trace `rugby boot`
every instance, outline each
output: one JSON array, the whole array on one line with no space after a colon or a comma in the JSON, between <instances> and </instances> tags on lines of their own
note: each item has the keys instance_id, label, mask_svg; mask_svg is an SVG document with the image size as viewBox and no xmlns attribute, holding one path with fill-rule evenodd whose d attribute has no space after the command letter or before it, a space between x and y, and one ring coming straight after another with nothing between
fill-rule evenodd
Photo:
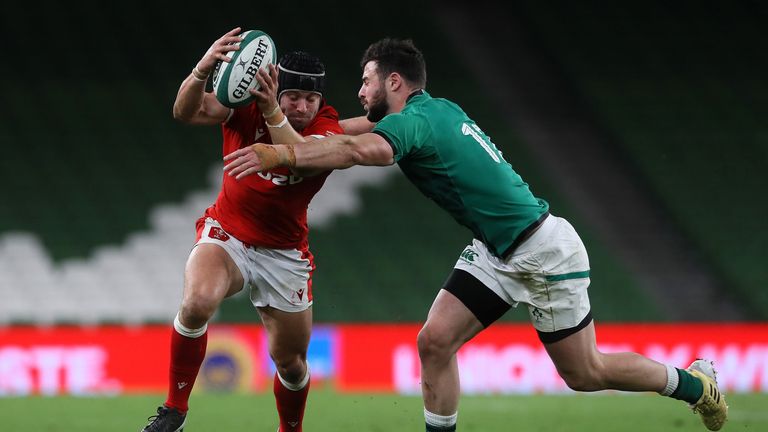
<instances>
[{"instance_id":1,"label":"rugby boot","mask_svg":"<svg viewBox=\"0 0 768 432\"><path fill-rule=\"evenodd\" d=\"M706 427L712 431L717 431L721 429L727 418L728 407L725 400L718 387L716 379L716 372L712 361L701 359L696 359L686 370L694 376L700 379L703 385L703 391L702 395L696 403L690 406L694 413L698 413Z\"/></svg>"},{"instance_id":2,"label":"rugby boot","mask_svg":"<svg viewBox=\"0 0 768 432\"><path fill-rule=\"evenodd\" d=\"M149 417L148 420L150 421L140 432L183 432L184 427L186 420L186 415L173 408L162 406L157 408L157 414Z\"/></svg>"}]
</instances>

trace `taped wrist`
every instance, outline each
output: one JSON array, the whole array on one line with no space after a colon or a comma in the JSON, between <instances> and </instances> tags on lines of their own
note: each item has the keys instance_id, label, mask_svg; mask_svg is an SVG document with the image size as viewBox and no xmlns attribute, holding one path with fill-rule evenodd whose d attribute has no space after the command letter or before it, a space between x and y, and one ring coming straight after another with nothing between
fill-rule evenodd
<instances>
[{"instance_id":1,"label":"taped wrist","mask_svg":"<svg viewBox=\"0 0 768 432\"><path fill-rule=\"evenodd\" d=\"M192 75L195 80L200 81L207 81L208 77L209 77L209 73L204 73L196 66L195 66L192 71Z\"/></svg>"},{"instance_id":2,"label":"taped wrist","mask_svg":"<svg viewBox=\"0 0 768 432\"><path fill-rule=\"evenodd\" d=\"M272 124L268 121L267 121L265 117L265 122L268 128L281 128L287 124L288 122L287 116L285 116L285 114L280 111L279 114L281 114L283 118L282 119L282 120L274 124Z\"/></svg>"},{"instance_id":3,"label":"taped wrist","mask_svg":"<svg viewBox=\"0 0 768 432\"><path fill-rule=\"evenodd\" d=\"M265 120L270 118L274 116L280 112L281 110L279 104L275 106L274 109L270 110L269 113L263 114L263 116L265 119Z\"/></svg>"},{"instance_id":4,"label":"taped wrist","mask_svg":"<svg viewBox=\"0 0 768 432\"><path fill-rule=\"evenodd\" d=\"M259 157L263 171L269 170L275 167L282 166L291 168L295 167L295 154L293 145L280 145L280 146L261 144L252 144L252 149Z\"/></svg>"},{"instance_id":5,"label":"taped wrist","mask_svg":"<svg viewBox=\"0 0 768 432\"><path fill-rule=\"evenodd\" d=\"M286 155L285 166L289 167L290 168L295 168L296 164L296 159L295 155L294 146L292 145L287 145L283 148L287 151L285 151Z\"/></svg>"}]
</instances>

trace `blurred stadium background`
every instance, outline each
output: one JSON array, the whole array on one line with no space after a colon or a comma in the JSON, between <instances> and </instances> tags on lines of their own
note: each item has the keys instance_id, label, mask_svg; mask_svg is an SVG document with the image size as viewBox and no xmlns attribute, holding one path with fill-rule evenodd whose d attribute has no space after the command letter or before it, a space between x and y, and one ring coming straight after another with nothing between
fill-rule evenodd
<instances>
[{"instance_id":1,"label":"blurred stadium background","mask_svg":"<svg viewBox=\"0 0 768 432\"><path fill-rule=\"evenodd\" d=\"M708 349L734 372L749 370L750 374L730 377L729 391L768 393L768 264L764 247L768 242L768 106L767 7L760 1L541 2L533 0L513 1L500 11L497 2L411 1L391 11L379 4L346 1L245 3L121 1L102 3L44 1L3 5L0 24L5 66L0 72L5 84L0 112L0 181L5 192L0 208L0 395L121 393L125 391L162 391L167 329L181 298L183 264L194 239L194 221L215 198L221 177L220 130L176 124L170 113L178 86L215 38L236 26L265 30L276 42L278 53L302 48L323 58L329 76L327 97L344 118L363 114L355 96L360 82L359 58L369 43L383 36L411 37L426 55L430 94L455 100L488 133L536 195L549 200L553 212L573 222L591 252L593 313L617 348L632 329L634 346L683 362ZM310 245L316 257L314 367L331 382L340 379L334 354L381 331L409 342L470 234L415 191L396 168L363 168L335 172L310 208ZM259 380L269 372L255 315L245 294L226 301L216 317L224 369L212 358L213 378L201 380L208 390L264 389ZM516 340L523 340L534 358L540 351L522 310L512 309L492 343L499 349ZM136 355L135 346L142 346L141 362L157 380L120 381L108 355ZM46 372L77 363L104 366L105 375L72 387L73 378L45 378ZM564 390L545 379L531 387L477 388L477 393L534 393ZM383 378L387 383L354 382L340 385L348 391L415 391ZM697 324L705 326L719 345L708 345ZM766 417L747 424L766 426ZM351 358L367 359L349 348Z\"/></svg>"}]
</instances>

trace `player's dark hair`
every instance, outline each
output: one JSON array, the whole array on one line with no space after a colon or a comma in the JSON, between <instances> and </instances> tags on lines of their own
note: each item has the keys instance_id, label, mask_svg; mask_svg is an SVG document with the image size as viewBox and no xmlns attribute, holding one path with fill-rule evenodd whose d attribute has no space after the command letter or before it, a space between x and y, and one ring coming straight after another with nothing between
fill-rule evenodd
<instances>
[{"instance_id":1,"label":"player's dark hair","mask_svg":"<svg viewBox=\"0 0 768 432\"><path fill-rule=\"evenodd\" d=\"M385 38L371 44L366 50L362 57L360 65L363 67L370 61L377 61L377 70L379 77L383 78L394 72L398 73L406 79L411 85L421 88L425 88L426 84L426 65L422 52L416 47L411 39L405 39Z\"/></svg>"},{"instance_id":2,"label":"player's dark hair","mask_svg":"<svg viewBox=\"0 0 768 432\"><path fill-rule=\"evenodd\" d=\"M295 90L308 91L323 94L325 79L325 67L318 57L303 51L294 51L284 54L281 58L278 64L279 71L278 80L278 98L284 92L288 90Z\"/></svg>"}]
</instances>

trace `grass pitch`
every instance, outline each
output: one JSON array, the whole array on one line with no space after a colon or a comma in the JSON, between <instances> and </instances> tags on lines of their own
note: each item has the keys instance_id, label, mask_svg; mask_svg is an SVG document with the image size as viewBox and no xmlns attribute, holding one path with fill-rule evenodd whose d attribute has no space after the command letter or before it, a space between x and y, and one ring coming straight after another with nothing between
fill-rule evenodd
<instances>
[{"instance_id":1,"label":"grass pitch","mask_svg":"<svg viewBox=\"0 0 768 432\"><path fill-rule=\"evenodd\" d=\"M500 431L553 432L650 431L701 432L706 430L697 415L692 414L682 402L649 394L603 394L592 394L517 396L463 396L459 410L458 430L462 432ZM96 432L139 431L146 423L146 419L163 400L161 395L109 397L54 397L0 398L0 430L5 432L92 431ZM340 394L326 388L311 391L303 430L310 432L377 432L424 431L421 397L377 394ZM192 395L190 414L185 432L254 431L274 432L278 424L271 392L252 395ZM728 395L730 417L722 431L768 431L768 394Z\"/></svg>"}]
</instances>

